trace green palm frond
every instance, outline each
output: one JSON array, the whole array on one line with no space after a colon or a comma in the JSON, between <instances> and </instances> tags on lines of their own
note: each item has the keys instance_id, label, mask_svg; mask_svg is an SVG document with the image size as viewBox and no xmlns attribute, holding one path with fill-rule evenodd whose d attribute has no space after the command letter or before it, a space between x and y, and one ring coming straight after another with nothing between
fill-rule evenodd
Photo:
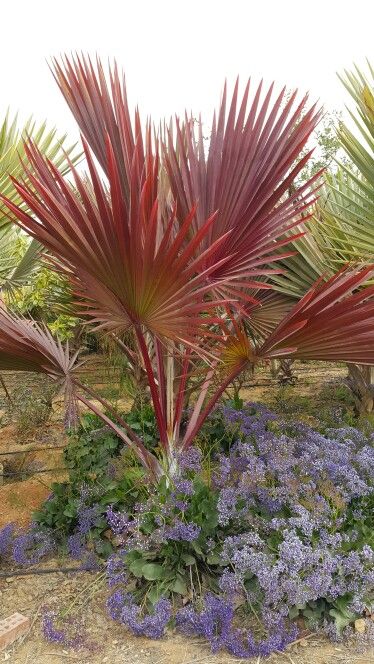
<instances>
[{"instance_id":1,"label":"green palm frond","mask_svg":"<svg viewBox=\"0 0 374 664\"><path fill-rule=\"evenodd\" d=\"M329 256L331 261L342 264L351 261L367 261L373 259L374 247L374 201L364 194L357 177L352 177L350 172L345 169L340 169L336 175L329 174L326 178L326 186L317 210L323 231L320 235L320 246L323 252Z\"/></svg>"},{"instance_id":2,"label":"green palm frond","mask_svg":"<svg viewBox=\"0 0 374 664\"><path fill-rule=\"evenodd\" d=\"M40 266L40 259L42 251L42 247L37 241L28 239L27 235L20 233L12 224L8 224L0 228L0 285L1 291L11 297L17 290L30 283L32 277Z\"/></svg>"},{"instance_id":3,"label":"green palm frond","mask_svg":"<svg viewBox=\"0 0 374 664\"><path fill-rule=\"evenodd\" d=\"M42 251L42 246L36 240L32 239L29 244L24 254L7 276L2 285L2 290L8 293L9 297L13 295L15 291L21 288L29 283L31 278L41 265L39 261Z\"/></svg>"},{"instance_id":4,"label":"green palm frond","mask_svg":"<svg viewBox=\"0 0 374 664\"><path fill-rule=\"evenodd\" d=\"M345 71L345 77L339 77L345 87L353 99L356 105L355 112L349 110L350 116L363 139L363 143L356 138L346 125L340 124L338 131L338 136L343 146L353 162L357 167L361 173L368 181L373 183L374 169L374 71L368 61L368 75L366 75L356 66L354 72Z\"/></svg>"},{"instance_id":5,"label":"green palm frond","mask_svg":"<svg viewBox=\"0 0 374 664\"><path fill-rule=\"evenodd\" d=\"M28 162L24 148L24 140L31 137L44 155L50 159L63 175L70 171L70 162L77 163L81 156L76 150L76 144L67 145L67 134L59 135L56 128L48 128L45 121L39 127L31 117L20 130L17 116L11 119L8 112L0 127L0 191L2 195L8 197L17 204L21 203L10 176L17 178L24 173L22 161ZM9 216L4 207L0 205L0 227L9 223Z\"/></svg>"},{"instance_id":6,"label":"green palm frond","mask_svg":"<svg viewBox=\"0 0 374 664\"><path fill-rule=\"evenodd\" d=\"M356 136L344 123L339 123L336 134L350 161L350 165L341 162L337 171L325 173L325 181L315 211L315 215L308 225L308 233L294 242L291 247L296 251L296 255L283 259L282 264L287 270L286 274L273 277L276 289L295 297L303 295L314 280L320 276L329 276L343 265L352 262L365 262L373 260L374 252L374 73L369 63L369 72L366 77L357 67L353 73L347 72L341 80L356 103L356 112L350 111L350 115L357 129Z\"/></svg>"},{"instance_id":7,"label":"green palm frond","mask_svg":"<svg viewBox=\"0 0 374 664\"><path fill-rule=\"evenodd\" d=\"M326 175L326 185L318 206L317 213L322 221L323 235L322 249L336 262L359 261L372 261L374 253L374 72L369 62L367 77L356 67L354 72L345 71L345 76L340 78L356 104L355 112L350 111L350 115L358 131L358 137L344 124L339 125L337 133L343 147L352 163L351 167L341 164L337 174Z\"/></svg>"},{"instance_id":8,"label":"green palm frond","mask_svg":"<svg viewBox=\"0 0 374 664\"><path fill-rule=\"evenodd\" d=\"M305 235L292 242L287 248L294 252L294 255L284 258L271 266L275 269L280 268L284 269L284 273L277 275L273 275L271 280L274 289L279 291L294 298L300 299L316 280L323 275L331 276L332 270L322 250L319 245L319 233L317 221L313 218L308 224Z\"/></svg>"},{"instance_id":9,"label":"green palm frond","mask_svg":"<svg viewBox=\"0 0 374 664\"><path fill-rule=\"evenodd\" d=\"M347 173L353 185L353 193L360 192L373 222L374 196L374 72L369 62L369 72L367 77L356 67L355 72L345 72L345 78L340 78L356 104L355 112L349 111L351 117L359 133L360 138L355 136L345 124L340 124L337 132L341 143L356 169L357 173L352 170Z\"/></svg>"}]
</instances>

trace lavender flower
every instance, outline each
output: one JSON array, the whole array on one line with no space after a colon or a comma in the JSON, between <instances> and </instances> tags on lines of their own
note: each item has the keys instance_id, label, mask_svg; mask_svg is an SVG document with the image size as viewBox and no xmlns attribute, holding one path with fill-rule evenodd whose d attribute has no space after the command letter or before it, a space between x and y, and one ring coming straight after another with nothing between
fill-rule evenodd
<instances>
[{"instance_id":1,"label":"lavender flower","mask_svg":"<svg viewBox=\"0 0 374 664\"><path fill-rule=\"evenodd\" d=\"M42 531L38 531L36 524L32 524L29 530L15 537L12 544L13 552L13 558L16 563L23 566L33 565L37 563L48 554L52 553L55 548L55 543L50 533Z\"/></svg>"},{"instance_id":2,"label":"lavender flower","mask_svg":"<svg viewBox=\"0 0 374 664\"><path fill-rule=\"evenodd\" d=\"M129 518L127 514L123 512L117 512L113 511L113 506L110 505L107 510L106 515L109 526L113 532L117 535L119 535L126 531L129 525Z\"/></svg>"},{"instance_id":3,"label":"lavender flower","mask_svg":"<svg viewBox=\"0 0 374 664\"><path fill-rule=\"evenodd\" d=\"M174 481L175 492L179 494L183 494L187 496L189 496L193 495L193 484L191 480L185 479L178 479Z\"/></svg>"},{"instance_id":4,"label":"lavender flower","mask_svg":"<svg viewBox=\"0 0 374 664\"><path fill-rule=\"evenodd\" d=\"M194 523L185 523L175 518L173 525L168 527L164 529L164 539L167 539L179 541L185 541L190 542L196 540L200 534L201 528Z\"/></svg>"},{"instance_id":5,"label":"lavender flower","mask_svg":"<svg viewBox=\"0 0 374 664\"><path fill-rule=\"evenodd\" d=\"M147 615L141 618L141 609L136 604L132 595L121 590L117 590L111 596L107 602L107 606L110 616L128 627L137 636L147 636L148 638L157 639L162 637L166 627L171 617L171 603L167 600L163 598L156 603L153 614Z\"/></svg>"},{"instance_id":6,"label":"lavender flower","mask_svg":"<svg viewBox=\"0 0 374 664\"><path fill-rule=\"evenodd\" d=\"M16 528L14 523L9 523L0 529L0 557L5 557L9 554L11 547Z\"/></svg>"},{"instance_id":7,"label":"lavender flower","mask_svg":"<svg viewBox=\"0 0 374 664\"><path fill-rule=\"evenodd\" d=\"M199 613L191 606L179 610L176 617L177 628L185 634L202 636L209 641L213 652L226 648L232 655L242 658L248 658L256 656L266 656L275 650L282 650L296 637L298 629L294 626L287 630L282 620L278 618L277 627L264 641L256 641L250 631L236 628L233 623L234 619L234 609L232 603L228 601L211 594L207 594L204 599L204 609Z\"/></svg>"},{"instance_id":8,"label":"lavender flower","mask_svg":"<svg viewBox=\"0 0 374 664\"><path fill-rule=\"evenodd\" d=\"M119 551L109 556L107 563L107 570L108 584L110 588L117 585L120 583L125 583L127 579L127 575L125 567L124 558L125 554L124 551Z\"/></svg>"},{"instance_id":9,"label":"lavender flower","mask_svg":"<svg viewBox=\"0 0 374 664\"><path fill-rule=\"evenodd\" d=\"M70 636L67 630L64 630L56 625L57 619L57 612L49 610L42 616L42 631L45 638L50 642L57 643L66 647L76 648L82 646L84 640L81 634L77 630L77 626L75 625L72 630L70 625L66 622L66 626L74 633Z\"/></svg>"},{"instance_id":10,"label":"lavender flower","mask_svg":"<svg viewBox=\"0 0 374 664\"><path fill-rule=\"evenodd\" d=\"M138 505L132 518L108 510L108 521L127 551L148 552L144 559L171 560L172 551L179 566L183 551L193 551L199 566L199 546L208 537L203 554L212 554L212 575L219 569L216 578L221 596L206 595L201 611L190 605L177 612L176 625L185 633L203 636L209 640L214 651L224 648L237 657L265 657L275 650L281 650L295 638L297 630L290 620L292 613L321 600L329 610L338 599L346 598L353 615L359 615L365 607L374 587L373 550L368 544L361 544L364 528L357 521L368 523L374 490L374 460L373 441L354 429L330 430L324 435L301 423L284 423L264 407L250 404L241 411L226 408L222 409L232 444L228 454L218 456L206 512L219 527L210 529L194 515L197 505L196 495L203 478L190 479L197 470L201 452L192 448L178 463L179 474L170 487L160 485L149 496L148 500ZM153 614L143 617L132 596L118 588L107 602L110 615L129 627L134 633L159 637L170 617L170 607L166 598ZM264 628L263 638L259 641L249 630L236 628L234 617L234 602L238 597L254 606ZM108 581L110 586L128 583L123 550L108 560ZM137 591L142 589L142 581L138 581Z\"/></svg>"},{"instance_id":11,"label":"lavender flower","mask_svg":"<svg viewBox=\"0 0 374 664\"><path fill-rule=\"evenodd\" d=\"M78 519L78 523L77 532L82 536L87 535L91 530L95 524L95 522L98 517L100 513L100 507L96 504L92 506L88 506L83 504L79 506L77 513Z\"/></svg>"},{"instance_id":12,"label":"lavender flower","mask_svg":"<svg viewBox=\"0 0 374 664\"><path fill-rule=\"evenodd\" d=\"M171 617L171 604L169 600L162 598L155 604L153 615L147 615L143 618L139 618L140 614L140 608L130 600L123 608L120 617L121 622L129 628L137 636L145 636L154 639L159 639L164 635L165 629Z\"/></svg>"},{"instance_id":13,"label":"lavender flower","mask_svg":"<svg viewBox=\"0 0 374 664\"><path fill-rule=\"evenodd\" d=\"M79 533L76 533L70 536L69 536L67 541L68 547L68 552L71 557L76 560L80 560L84 556L86 551L86 547L84 541Z\"/></svg>"},{"instance_id":14,"label":"lavender flower","mask_svg":"<svg viewBox=\"0 0 374 664\"><path fill-rule=\"evenodd\" d=\"M180 471L188 471L199 472L201 468L201 461L202 457L201 450L195 447L191 447L182 454L178 460L179 464Z\"/></svg>"},{"instance_id":15,"label":"lavender flower","mask_svg":"<svg viewBox=\"0 0 374 664\"><path fill-rule=\"evenodd\" d=\"M121 589L117 589L108 599L106 604L109 614L112 619L117 621L120 620L121 613L124 606L126 602L127 594Z\"/></svg>"}]
</instances>

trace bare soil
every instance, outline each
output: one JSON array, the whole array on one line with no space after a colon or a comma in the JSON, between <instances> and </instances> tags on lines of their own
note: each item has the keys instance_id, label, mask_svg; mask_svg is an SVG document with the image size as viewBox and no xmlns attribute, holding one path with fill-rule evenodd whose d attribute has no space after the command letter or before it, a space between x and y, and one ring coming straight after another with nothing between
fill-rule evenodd
<instances>
[{"instance_id":1,"label":"bare soil","mask_svg":"<svg viewBox=\"0 0 374 664\"><path fill-rule=\"evenodd\" d=\"M171 633L159 642L135 637L107 617L105 610L106 590L98 590L90 601L85 598L98 581L98 575L86 573L65 575L60 572L46 576L0 579L0 620L17 610L31 618L31 631L0 655L0 661L8 661L14 664L67 664L71 661L90 664L203 664L228 664L241 661L223 654L212 655L208 646L202 641L195 639L187 639ZM349 664L374 664L374 652L360 652L359 646L333 645L317 635L290 646L285 653L275 654L266 661L275 664ZM82 620L82 630L87 639L87 647L74 651L45 641L41 634L41 616L45 605L64 609L75 599L85 586L89 586L87 592L83 594L82 604L79 608L77 620ZM50 567L57 565L58 561L49 561ZM251 660L251 664L260 664L260 660Z\"/></svg>"},{"instance_id":2,"label":"bare soil","mask_svg":"<svg viewBox=\"0 0 374 664\"><path fill-rule=\"evenodd\" d=\"M224 664L242 661L222 654L212 655L208 646L202 641L195 639L186 639L170 632L163 640L155 641L135 637L108 618L105 608L107 592L104 586L100 586L99 574L86 573L66 574L59 572L45 575L0 578L0 620L17 611L31 618L31 627L29 632L0 654L0 661L8 661L14 664L47 664L76 662L95 664ZM275 664L366 664L374 664L374 650L364 651L355 643L346 645L329 643L322 637L314 635L290 646L285 653L274 654L266 661ZM0 487L0 527L11 520L25 526L30 520L33 512L47 497L52 482L62 478L60 473L48 473L41 475L34 475L23 481L8 483ZM65 649L61 646L47 643L41 634L41 617L46 606L63 610L78 598L77 616L87 640L87 646L79 650ZM7 452L21 449L25 451L31 447L62 444L64 437L61 426L61 410L56 402L51 422L38 429L25 446L24 442L20 442L16 427L4 416L6 426L0 430L0 452ZM345 374L345 367L297 364L297 372L299 379L294 392L312 399L317 390L328 381L341 379ZM253 385L247 385L241 393L244 400L269 402L280 390L267 373L261 373ZM59 467L61 463L61 449L52 452L26 453L24 462L37 462L39 467ZM17 384L16 376L7 376L7 385L10 392ZM64 561L51 560L41 566L56 567L68 563ZM252 660L250 664L260 664L266 660Z\"/></svg>"}]
</instances>

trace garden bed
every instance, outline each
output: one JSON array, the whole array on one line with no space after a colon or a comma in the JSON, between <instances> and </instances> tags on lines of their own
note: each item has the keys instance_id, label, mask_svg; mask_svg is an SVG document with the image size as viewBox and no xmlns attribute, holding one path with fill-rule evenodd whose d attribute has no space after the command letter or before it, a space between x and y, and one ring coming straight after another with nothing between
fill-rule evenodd
<instances>
[{"instance_id":1,"label":"garden bed","mask_svg":"<svg viewBox=\"0 0 374 664\"><path fill-rule=\"evenodd\" d=\"M159 641L151 641L143 637L135 637L124 627L115 623L108 617L105 605L108 595L107 587L94 592L89 600L90 588L95 588L100 577L95 573L83 572L75 575L71 574L55 573L41 576L0 578L0 620L16 610L30 617L32 624L30 632L5 653L4 657L11 656L9 661L19 664L62 662L69 661L116 664L123 661L156 664L187 664L201 662L208 664L226 664L237 660L223 651L213 656L205 640L194 637L188 639L169 630L164 638ZM272 408L277 407L283 415L300 418L304 421L312 420L314 425L321 413L322 404L333 412L342 408L349 420L351 405L340 378L344 373L344 368L334 367L323 370L320 365L298 365L299 381L297 386L279 390L275 382L266 375L260 375L258 381L264 383L244 392L243 397L252 396L254 391L259 399L268 401ZM368 664L374 661L374 655L357 637L353 643L328 643L324 636L319 633L296 639L296 643L288 645L284 653L273 653L268 661L279 663L288 661L292 664ZM78 614L88 647L73 649L45 641L41 633L41 623L44 607L54 605L61 611L77 598L79 592L86 584L89 590L80 599L81 607ZM19 488L21 498L17 506L13 498L9 503L9 512L2 507L4 523L13 520L16 516L19 524L24 525L34 508L39 505L27 500L31 489L41 493L36 502L44 500L48 491L48 482L57 478L43 478L44 487L34 478L0 487L0 496L3 504L8 492ZM42 437L45 444L55 439L57 425L43 427ZM41 567L66 565L66 560L50 560L41 563ZM256 658L248 661L255 663L266 660ZM25 511L19 507L23 500ZM7 451L11 446L8 439ZM56 450L56 460L60 453Z\"/></svg>"}]
</instances>

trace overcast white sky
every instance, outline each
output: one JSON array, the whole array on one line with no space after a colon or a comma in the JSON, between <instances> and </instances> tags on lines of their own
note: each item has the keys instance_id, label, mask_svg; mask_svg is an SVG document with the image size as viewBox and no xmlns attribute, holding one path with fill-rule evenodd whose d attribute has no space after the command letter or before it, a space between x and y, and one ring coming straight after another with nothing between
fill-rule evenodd
<instances>
[{"instance_id":1,"label":"overcast white sky","mask_svg":"<svg viewBox=\"0 0 374 664\"><path fill-rule=\"evenodd\" d=\"M373 44L374 2L362 0L163 0L15 0L0 6L1 34L0 44L1 80L0 113L8 107L25 115L32 113L40 120L46 118L63 130L75 131L69 112L46 64L48 57L78 49L107 58L114 56L126 71L130 103L139 103L143 115L150 113L156 120L175 111L181 113L185 107L196 112L202 110L205 121L209 121L211 109L219 98L225 76L232 82L238 73L243 81L251 74L256 81L261 78L310 92L313 100L319 98L329 108L342 108L348 98L335 73L351 67L354 61L364 67L366 57L374 61Z\"/></svg>"}]
</instances>

